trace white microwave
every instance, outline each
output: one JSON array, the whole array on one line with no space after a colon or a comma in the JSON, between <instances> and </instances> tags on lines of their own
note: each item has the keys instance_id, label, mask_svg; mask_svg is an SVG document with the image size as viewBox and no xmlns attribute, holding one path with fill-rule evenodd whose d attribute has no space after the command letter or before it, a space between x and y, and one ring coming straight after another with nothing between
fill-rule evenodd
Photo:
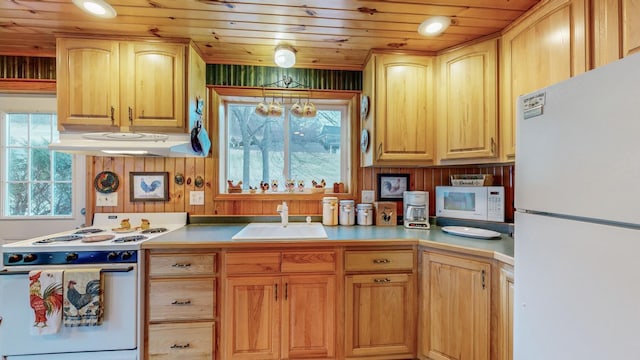
<instances>
[{"instance_id":1,"label":"white microwave","mask_svg":"<svg viewBox=\"0 0 640 360\"><path fill-rule=\"evenodd\" d=\"M468 186L436 186L436 216L441 217L504 222L504 210L505 204L504 187L500 186L482 186L478 187Z\"/></svg>"}]
</instances>

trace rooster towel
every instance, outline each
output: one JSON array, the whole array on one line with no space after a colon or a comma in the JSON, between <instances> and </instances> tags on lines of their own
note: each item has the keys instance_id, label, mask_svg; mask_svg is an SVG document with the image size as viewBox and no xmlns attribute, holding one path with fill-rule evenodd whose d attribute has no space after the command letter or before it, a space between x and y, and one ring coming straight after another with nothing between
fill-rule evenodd
<instances>
[{"instance_id":1,"label":"rooster towel","mask_svg":"<svg viewBox=\"0 0 640 360\"><path fill-rule=\"evenodd\" d=\"M62 318L63 288L62 284L63 276L62 270L51 270L47 271L39 270L34 270L29 273L29 281L30 305L34 312L34 317L33 324L30 331L31 335L41 335L54 334L59 331Z\"/></svg>"},{"instance_id":2,"label":"rooster towel","mask_svg":"<svg viewBox=\"0 0 640 360\"><path fill-rule=\"evenodd\" d=\"M97 326L102 324L103 310L103 297L101 273L100 269L73 269L71 270L65 270L63 283L64 291L63 322L66 327L87 326Z\"/></svg>"}]
</instances>

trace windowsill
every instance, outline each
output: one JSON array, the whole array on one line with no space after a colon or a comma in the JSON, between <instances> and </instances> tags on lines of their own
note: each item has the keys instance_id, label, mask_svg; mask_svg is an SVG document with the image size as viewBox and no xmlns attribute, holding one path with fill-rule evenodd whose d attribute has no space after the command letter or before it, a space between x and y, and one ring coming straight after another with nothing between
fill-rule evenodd
<instances>
[{"instance_id":1,"label":"windowsill","mask_svg":"<svg viewBox=\"0 0 640 360\"><path fill-rule=\"evenodd\" d=\"M251 193L248 191L244 191L241 193L219 193L215 195L214 200L244 200L248 201L255 200L299 200L303 201L308 200L322 200L323 197L337 197L340 199L354 199L354 194L348 192L342 193L324 192L326 193L294 192L263 192L258 191L255 193Z\"/></svg>"}]
</instances>

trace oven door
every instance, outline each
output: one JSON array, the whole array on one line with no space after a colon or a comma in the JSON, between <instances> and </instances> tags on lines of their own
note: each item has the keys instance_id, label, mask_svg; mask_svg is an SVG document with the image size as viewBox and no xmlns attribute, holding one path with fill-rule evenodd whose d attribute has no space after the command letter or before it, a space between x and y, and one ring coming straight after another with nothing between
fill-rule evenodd
<instances>
[{"instance_id":1,"label":"oven door","mask_svg":"<svg viewBox=\"0 0 640 360\"><path fill-rule=\"evenodd\" d=\"M46 359L54 359L52 354L112 350L129 350L137 348L137 266L133 264L126 264L102 266L94 264L90 266L103 268L104 294L104 316L102 325L87 327L61 327L58 333L50 335L30 335L30 328L33 324L34 314L29 301L29 283L28 274L29 268L25 267L4 269L0 274L0 356L50 354ZM46 269L61 268L57 266L47 266ZM74 359L70 353L64 359ZM91 358L98 358L92 355Z\"/></svg>"}]
</instances>

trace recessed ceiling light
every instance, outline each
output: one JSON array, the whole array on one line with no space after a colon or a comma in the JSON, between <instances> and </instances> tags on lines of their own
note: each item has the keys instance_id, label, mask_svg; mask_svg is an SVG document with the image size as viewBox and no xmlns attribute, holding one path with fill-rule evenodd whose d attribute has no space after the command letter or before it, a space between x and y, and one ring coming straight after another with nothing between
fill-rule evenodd
<instances>
[{"instance_id":1,"label":"recessed ceiling light","mask_svg":"<svg viewBox=\"0 0 640 360\"><path fill-rule=\"evenodd\" d=\"M98 17L107 18L114 18L117 14L114 8L107 3L106 1L102 0L72 0L75 5L84 11L90 14Z\"/></svg>"},{"instance_id":2,"label":"recessed ceiling light","mask_svg":"<svg viewBox=\"0 0 640 360\"><path fill-rule=\"evenodd\" d=\"M284 45L280 45L276 47L274 55L274 60L277 66L284 68L289 68L295 65L296 59L295 50L290 46Z\"/></svg>"},{"instance_id":3,"label":"recessed ceiling light","mask_svg":"<svg viewBox=\"0 0 640 360\"><path fill-rule=\"evenodd\" d=\"M419 25L418 29L418 33L423 36L436 36L442 33L448 28L451 23L451 18L444 16L435 16L426 20Z\"/></svg>"}]
</instances>

